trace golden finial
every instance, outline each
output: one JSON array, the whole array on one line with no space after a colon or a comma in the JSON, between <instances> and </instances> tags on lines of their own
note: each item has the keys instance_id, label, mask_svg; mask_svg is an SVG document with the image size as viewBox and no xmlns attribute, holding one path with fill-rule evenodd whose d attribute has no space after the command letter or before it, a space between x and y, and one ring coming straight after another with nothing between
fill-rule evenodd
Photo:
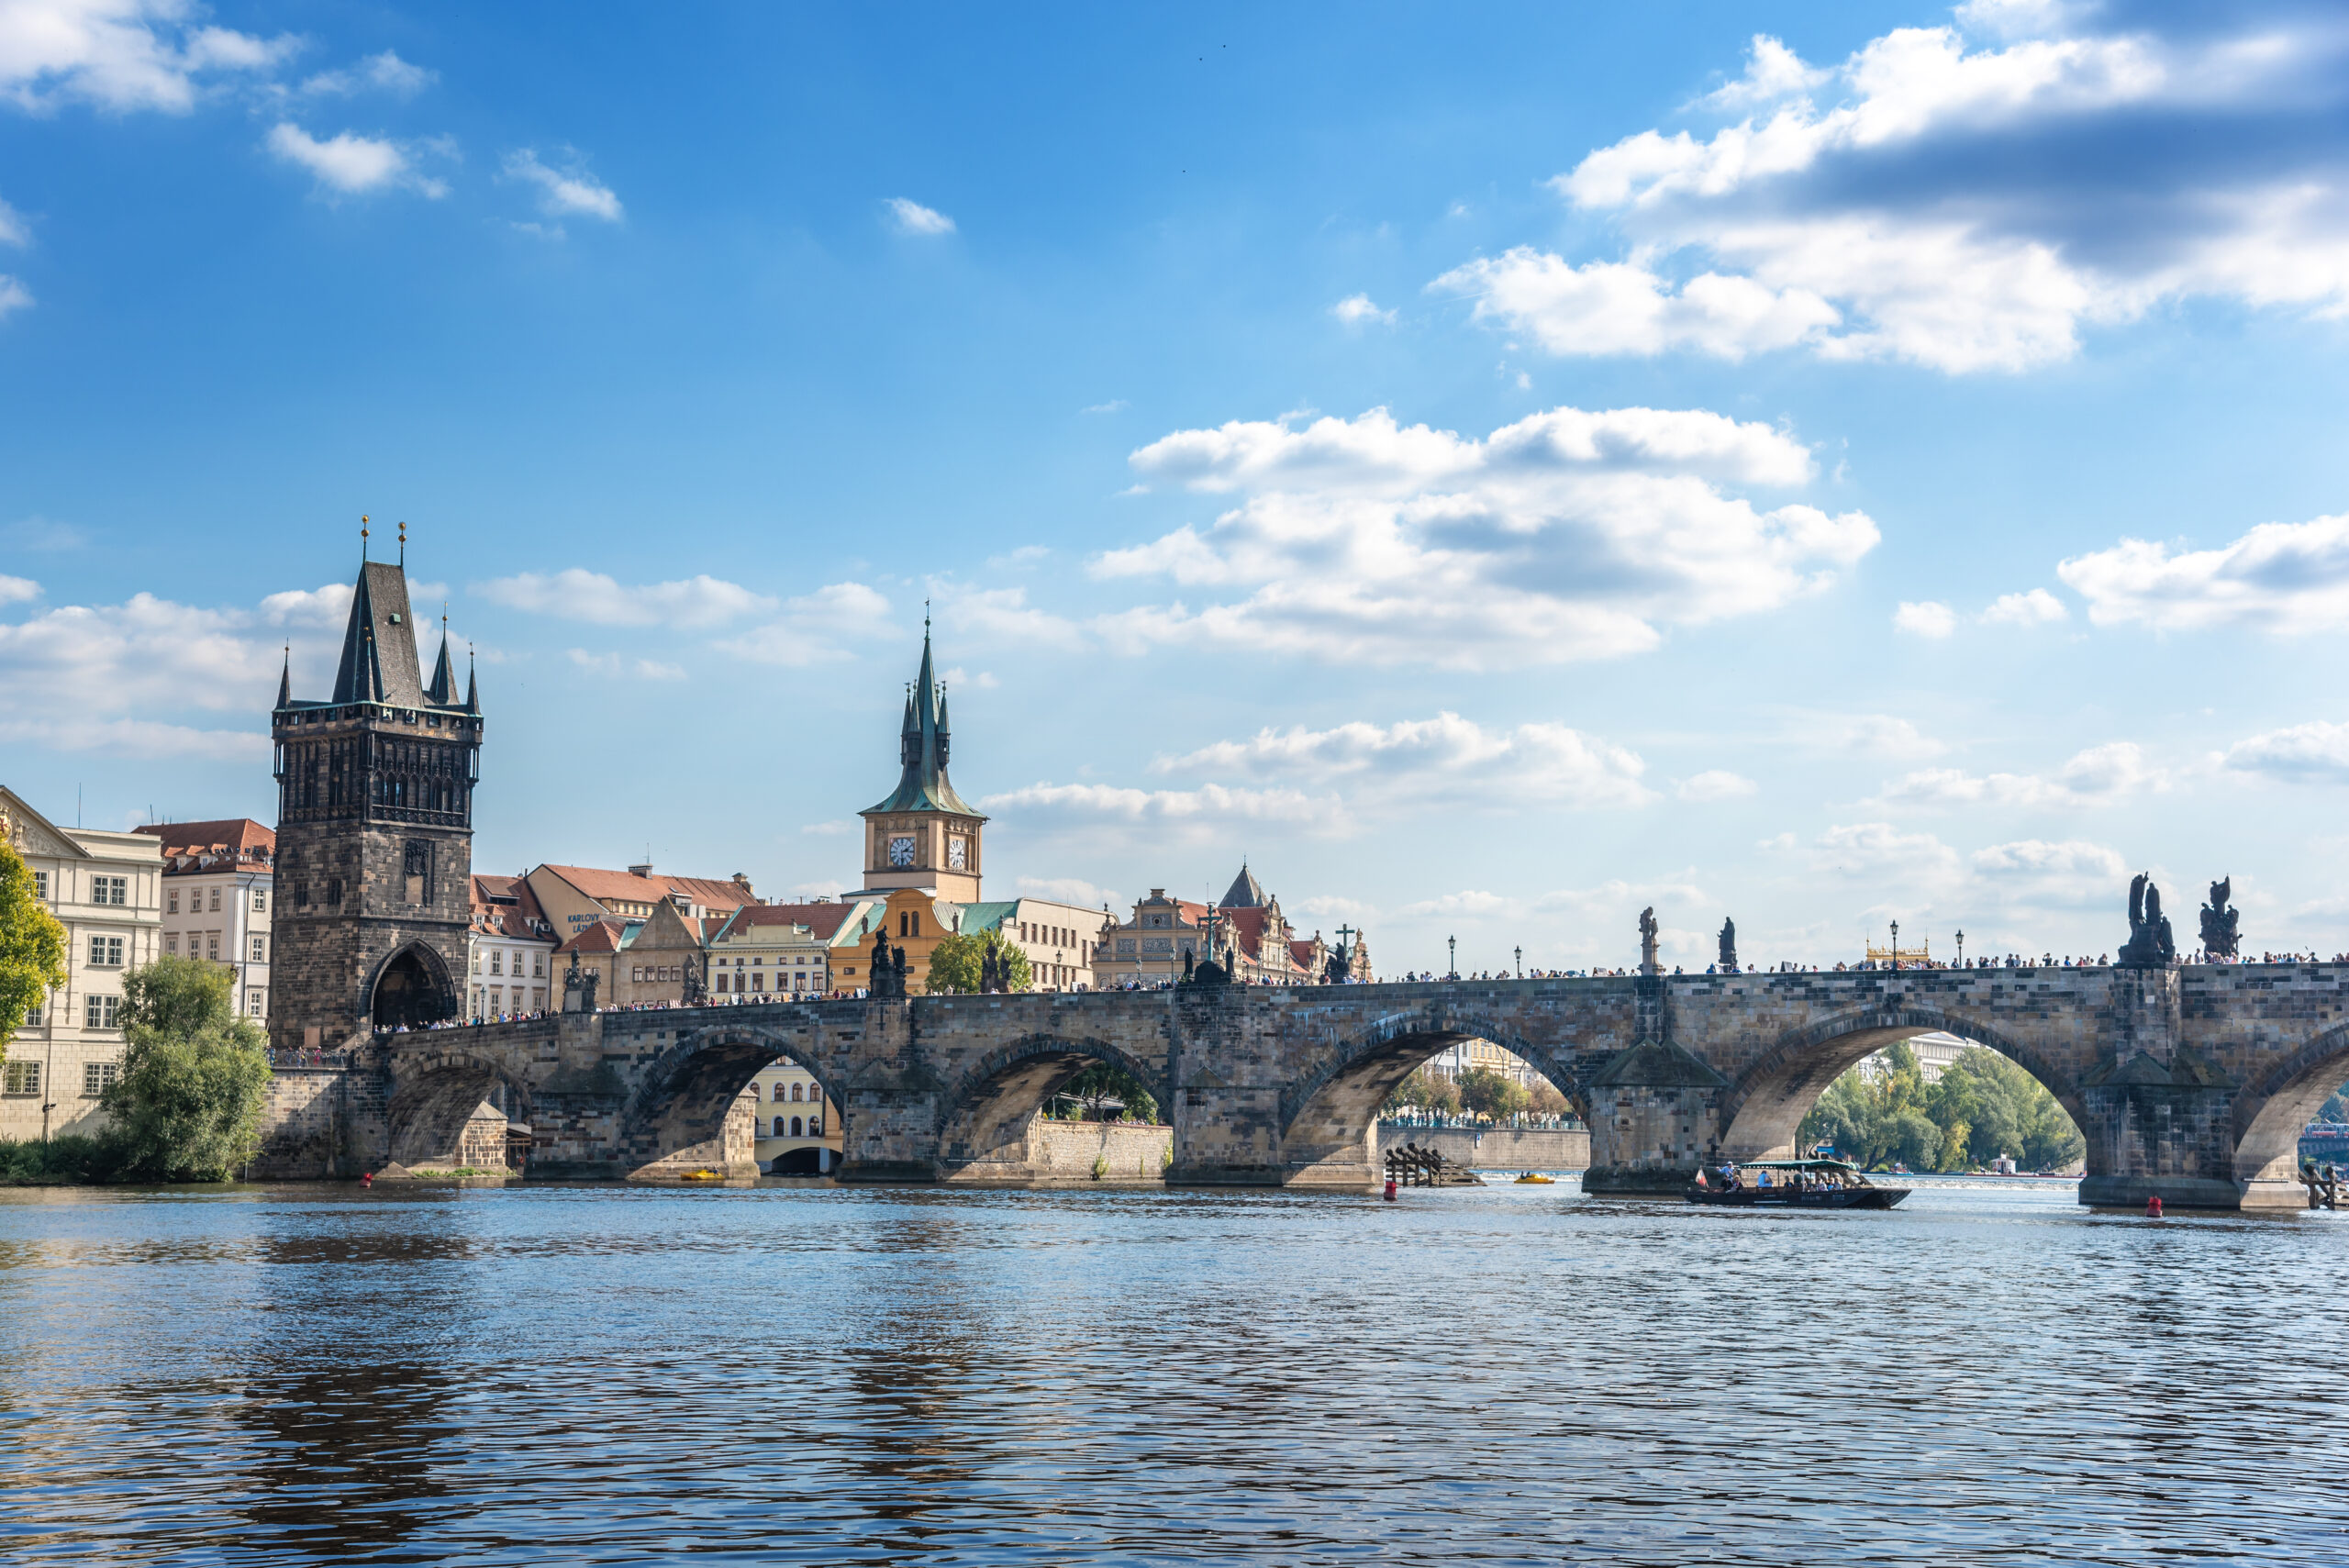
<instances>
[{"instance_id":1,"label":"golden finial","mask_svg":"<svg viewBox=\"0 0 2349 1568\"><path fill-rule=\"evenodd\" d=\"M406 537L406 525L404 519L398 523L398 539L400 564L404 567Z\"/></svg>"},{"instance_id":2,"label":"golden finial","mask_svg":"<svg viewBox=\"0 0 2349 1568\"><path fill-rule=\"evenodd\" d=\"M369 519L366 515L362 515L362 562L367 557L367 542L370 535Z\"/></svg>"}]
</instances>

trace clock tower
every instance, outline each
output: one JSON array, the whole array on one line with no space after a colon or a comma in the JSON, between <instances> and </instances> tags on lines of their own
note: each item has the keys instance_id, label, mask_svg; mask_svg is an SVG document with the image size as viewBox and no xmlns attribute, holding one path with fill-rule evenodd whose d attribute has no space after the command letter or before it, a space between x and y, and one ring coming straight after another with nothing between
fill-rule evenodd
<instances>
[{"instance_id":1,"label":"clock tower","mask_svg":"<svg viewBox=\"0 0 2349 1568\"><path fill-rule=\"evenodd\" d=\"M935 680L927 619L918 680L908 694L901 732L901 779L891 796L861 813L865 824L865 861L863 886L868 892L919 888L944 901L958 904L976 903L980 895L982 825L987 819L961 798L948 779L949 729L946 696Z\"/></svg>"}]
</instances>

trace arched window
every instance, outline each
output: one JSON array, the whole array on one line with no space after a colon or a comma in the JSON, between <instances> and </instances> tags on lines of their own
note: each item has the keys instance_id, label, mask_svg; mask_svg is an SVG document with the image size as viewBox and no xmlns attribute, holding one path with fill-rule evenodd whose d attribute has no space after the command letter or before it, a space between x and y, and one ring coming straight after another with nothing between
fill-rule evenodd
<instances>
[{"instance_id":1,"label":"arched window","mask_svg":"<svg viewBox=\"0 0 2349 1568\"><path fill-rule=\"evenodd\" d=\"M781 1116L774 1118L774 1136L779 1138L785 1136L786 1118Z\"/></svg>"},{"instance_id":2,"label":"arched window","mask_svg":"<svg viewBox=\"0 0 2349 1568\"><path fill-rule=\"evenodd\" d=\"M802 1135L802 1127L801 1118L795 1117L791 1118L791 1136L796 1137Z\"/></svg>"},{"instance_id":3,"label":"arched window","mask_svg":"<svg viewBox=\"0 0 2349 1568\"><path fill-rule=\"evenodd\" d=\"M796 1082L791 1088L791 1098L795 1103L803 1100L803 1086Z\"/></svg>"},{"instance_id":4,"label":"arched window","mask_svg":"<svg viewBox=\"0 0 2349 1568\"><path fill-rule=\"evenodd\" d=\"M807 1118L807 1136L820 1138L823 1134L823 1119L819 1114Z\"/></svg>"}]
</instances>

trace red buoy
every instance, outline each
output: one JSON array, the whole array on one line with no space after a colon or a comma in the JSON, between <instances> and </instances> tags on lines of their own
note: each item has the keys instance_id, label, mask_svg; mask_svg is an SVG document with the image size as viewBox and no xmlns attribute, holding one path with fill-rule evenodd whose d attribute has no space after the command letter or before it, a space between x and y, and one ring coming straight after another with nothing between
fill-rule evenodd
<instances>
[{"instance_id":1,"label":"red buoy","mask_svg":"<svg viewBox=\"0 0 2349 1568\"><path fill-rule=\"evenodd\" d=\"M2157 1195L2149 1196L2146 1211L2146 1218L2163 1218L2162 1199Z\"/></svg>"},{"instance_id":2,"label":"red buoy","mask_svg":"<svg viewBox=\"0 0 2349 1568\"><path fill-rule=\"evenodd\" d=\"M1390 1177L1386 1180L1384 1194L1385 1200L1391 1202L1397 1200L1397 1183L1395 1178Z\"/></svg>"},{"instance_id":3,"label":"red buoy","mask_svg":"<svg viewBox=\"0 0 2349 1568\"><path fill-rule=\"evenodd\" d=\"M373 1173L362 1173L362 1182L363 1188L372 1188Z\"/></svg>"}]
</instances>

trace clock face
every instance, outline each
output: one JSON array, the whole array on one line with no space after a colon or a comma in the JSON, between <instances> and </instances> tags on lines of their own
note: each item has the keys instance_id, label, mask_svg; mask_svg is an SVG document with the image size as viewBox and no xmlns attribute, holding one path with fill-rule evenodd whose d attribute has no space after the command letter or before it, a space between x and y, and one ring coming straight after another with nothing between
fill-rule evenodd
<instances>
[{"instance_id":1,"label":"clock face","mask_svg":"<svg viewBox=\"0 0 2349 1568\"><path fill-rule=\"evenodd\" d=\"M911 836L892 837L889 842L889 859L891 865L898 867L909 867L913 864L915 840Z\"/></svg>"},{"instance_id":2,"label":"clock face","mask_svg":"<svg viewBox=\"0 0 2349 1568\"><path fill-rule=\"evenodd\" d=\"M967 868L967 840L962 838L949 838L947 860L950 869L960 871Z\"/></svg>"}]
</instances>

